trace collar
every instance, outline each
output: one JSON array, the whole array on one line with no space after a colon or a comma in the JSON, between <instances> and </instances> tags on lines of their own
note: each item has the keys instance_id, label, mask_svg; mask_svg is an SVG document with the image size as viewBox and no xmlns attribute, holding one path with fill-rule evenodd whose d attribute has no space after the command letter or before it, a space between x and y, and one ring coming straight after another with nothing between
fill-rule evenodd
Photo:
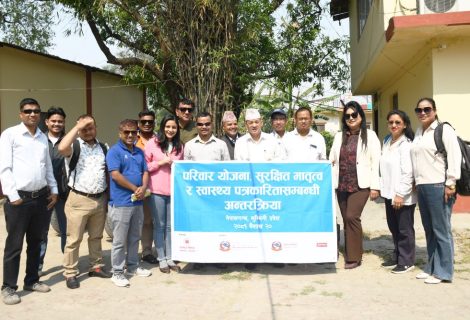
<instances>
[{"instance_id":1,"label":"collar","mask_svg":"<svg viewBox=\"0 0 470 320\"><path fill-rule=\"evenodd\" d=\"M131 153L132 154L134 154L136 152L136 148L135 144L133 145L132 150L132 151L128 149L128 147L122 142L123 141L119 139L117 143L121 148Z\"/></svg>"},{"instance_id":2,"label":"collar","mask_svg":"<svg viewBox=\"0 0 470 320\"><path fill-rule=\"evenodd\" d=\"M21 122L20 125L20 129L22 134L29 133L27 134L31 135L30 132L23 122ZM35 132L33 136L35 138L42 134L42 131L37 127Z\"/></svg>"},{"instance_id":3,"label":"collar","mask_svg":"<svg viewBox=\"0 0 470 320\"><path fill-rule=\"evenodd\" d=\"M211 142L216 141L215 139L216 139L214 135L212 134L210 138L206 141L203 141L198 134L197 137L196 135L195 142L198 142L202 144L207 144Z\"/></svg>"},{"instance_id":4,"label":"collar","mask_svg":"<svg viewBox=\"0 0 470 320\"><path fill-rule=\"evenodd\" d=\"M248 137L248 140L250 140L255 143L259 143L263 140L264 140L268 139L269 135L267 133L263 132L262 131L260 137L258 141L255 141L249 133L247 133Z\"/></svg>"},{"instance_id":5,"label":"collar","mask_svg":"<svg viewBox=\"0 0 470 320\"><path fill-rule=\"evenodd\" d=\"M294 135L301 136L297 129L298 128L294 128L294 130L292 132ZM309 137L313 136L313 129L310 128L306 136L310 136Z\"/></svg>"}]
</instances>

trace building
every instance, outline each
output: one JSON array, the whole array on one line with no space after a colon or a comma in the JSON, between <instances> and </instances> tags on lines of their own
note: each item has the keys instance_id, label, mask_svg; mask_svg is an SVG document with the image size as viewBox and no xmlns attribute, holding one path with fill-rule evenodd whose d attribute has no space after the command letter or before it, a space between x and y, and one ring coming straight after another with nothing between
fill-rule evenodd
<instances>
[{"instance_id":1,"label":"building","mask_svg":"<svg viewBox=\"0 0 470 320\"><path fill-rule=\"evenodd\" d=\"M349 17L350 33L352 94L357 95L373 95L374 127L381 139L387 134L386 114L395 107L406 111L410 116L414 129L419 125L413 110L418 99L422 97L432 97L436 102L439 118L450 122L462 138L470 141L470 129L467 118L461 114L467 110L464 106L470 98L470 87L468 79L470 72L470 1L466 0L331 0L330 9L334 21Z\"/></svg>"}]
</instances>

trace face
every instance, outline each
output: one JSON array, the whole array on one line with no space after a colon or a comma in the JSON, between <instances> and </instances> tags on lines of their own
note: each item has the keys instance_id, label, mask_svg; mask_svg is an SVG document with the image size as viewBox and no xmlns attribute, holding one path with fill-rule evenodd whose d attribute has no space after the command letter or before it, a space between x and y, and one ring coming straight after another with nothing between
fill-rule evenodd
<instances>
[{"instance_id":1,"label":"face","mask_svg":"<svg viewBox=\"0 0 470 320\"><path fill-rule=\"evenodd\" d=\"M211 117L198 117L196 122L197 128L198 133L201 138L209 138L212 134L212 128L211 121Z\"/></svg>"},{"instance_id":2,"label":"face","mask_svg":"<svg viewBox=\"0 0 470 320\"><path fill-rule=\"evenodd\" d=\"M155 120L153 116L149 115L144 115L146 116L142 116L139 120L139 130L144 133L153 133L155 126Z\"/></svg>"},{"instance_id":3,"label":"face","mask_svg":"<svg viewBox=\"0 0 470 320\"><path fill-rule=\"evenodd\" d=\"M39 123L41 110L40 110L39 106L32 104L26 104L20 112L20 118L25 125L27 127L31 127L36 128L38 124Z\"/></svg>"},{"instance_id":4,"label":"face","mask_svg":"<svg viewBox=\"0 0 470 320\"><path fill-rule=\"evenodd\" d=\"M238 131L238 126L237 121L227 121L223 123L223 129L226 134L231 137L235 137L237 135Z\"/></svg>"},{"instance_id":5,"label":"face","mask_svg":"<svg viewBox=\"0 0 470 320\"><path fill-rule=\"evenodd\" d=\"M95 122L94 122L81 129L78 133L79 137L86 142L91 142L95 140L97 132Z\"/></svg>"},{"instance_id":6,"label":"face","mask_svg":"<svg viewBox=\"0 0 470 320\"><path fill-rule=\"evenodd\" d=\"M307 110L303 110L298 112L297 112L295 120L296 127L298 132L301 133L305 133L309 131L312 125L312 118Z\"/></svg>"},{"instance_id":7,"label":"face","mask_svg":"<svg viewBox=\"0 0 470 320\"><path fill-rule=\"evenodd\" d=\"M53 114L50 118L45 120L45 123L48 129L48 130L52 135L57 136L61 134L64 130L65 124L65 118L61 115L57 114Z\"/></svg>"},{"instance_id":8,"label":"face","mask_svg":"<svg viewBox=\"0 0 470 320\"><path fill-rule=\"evenodd\" d=\"M395 114L392 114L388 119L388 126L389 130L392 135L393 138L398 138L404 131L406 127L403 120L399 115Z\"/></svg>"},{"instance_id":9,"label":"face","mask_svg":"<svg viewBox=\"0 0 470 320\"><path fill-rule=\"evenodd\" d=\"M356 112L354 108L348 108L344 116L346 121L347 127L348 125L349 130L354 131L359 130L362 122L362 117L358 114L360 113Z\"/></svg>"},{"instance_id":10,"label":"face","mask_svg":"<svg viewBox=\"0 0 470 320\"><path fill-rule=\"evenodd\" d=\"M192 118L192 112L194 111L191 105L187 105L183 104L180 103L177 109L176 108L176 113L179 119L184 123L189 122Z\"/></svg>"},{"instance_id":11,"label":"face","mask_svg":"<svg viewBox=\"0 0 470 320\"><path fill-rule=\"evenodd\" d=\"M272 116L271 122L273 130L278 133L281 132L281 133L285 131L286 126L287 122L287 118L284 115L280 114L276 114Z\"/></svg>"},{"instance_id":12,"label":"face","mask_svg":"<svg viewBox=\"0 0 470 320\"><path fill-rule=\"evenodd\" d=\"M119 136L122 142L128 147L132 147L137 139L138 128L134 125L124 125L120 130Z\"/></svg>"},{"instance_id":13,"label":"face","mask_svg":"<svg viewBox=\"0 0 470 320\"><path fill-rule=\"evenodd\" d=\"M261 130L263 123L261 119L256 119L252 120L247 120L246 123L247 128L249 133L252 137L255 136L257 136L261 134Z\"/></svg>"},{"instance_id":14,"label":"face","mask_svg":"<svg viewBox=\"0 0 470 320\"><path fill-rule=\"evenodd\" d=\"M436 118L436 113L434 109L433 111L432 105L429 101L425 100L422 100L415 109L415 112L417 116L419 121L421 122L423 126L428 126L433 122L434 122Z\"/></svg>"},{"instance_id":15,"label":"face","mask_svg":"<svg viewBox=\"0 0 470 320\"><path fill-rule=\"evenodd\" d=\"M177 133L177 125L175 121L173 120L167 120L164 127L164 133L166 137L171 142Z\"/></svg>"}]
</instances>

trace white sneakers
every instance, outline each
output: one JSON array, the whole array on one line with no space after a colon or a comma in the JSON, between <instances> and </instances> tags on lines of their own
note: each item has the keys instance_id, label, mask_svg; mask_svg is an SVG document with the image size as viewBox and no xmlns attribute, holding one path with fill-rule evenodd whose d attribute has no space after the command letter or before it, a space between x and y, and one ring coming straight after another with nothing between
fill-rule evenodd
<instances>
[{"instance_id":1,"label":"white sneakers","mask_svg":"<svg viewBox=\"0 0 470 320\"><path fill-rule=\"evenodd\" d=\"M123 273L115 273L114 275L113 273L111 280L116 286L121 287L129 287L130 285L130 284L129 280L125 277Z\"/></svg>"},{"instance_id":2,"label":"white sneakers","mask_svg":"<svg viewBox=\"0 0 470 320\"><path fill-rule=\"evenodd\" d=\"M423 272L416 275L416 279L424 279L426 284L438 284L442 282L442 280L436 277L425 272Z\"/></svg>"},{"instance_id":3,"label":"white sneakers","mask_svg":"<svg viewBox=\"0 0 470 320\"><path fill-rule=\"evenodd\" d=\"M132 271L127 270L127 275L131 276L148 277L152 275L152 272L149 270L139 267L136 270Z\"/></svg>"},{"instance_id":4,"label":"white sneakers","mask_svg":"<svg viewBox=\"0 0 470 320\"><path fill-rule=\"evenodd\" d=\"M422 272L416 275L416 279L426 279L431 276L429 275L431 274L425 273L427 272Z\"/></svg>"}]
</instances>

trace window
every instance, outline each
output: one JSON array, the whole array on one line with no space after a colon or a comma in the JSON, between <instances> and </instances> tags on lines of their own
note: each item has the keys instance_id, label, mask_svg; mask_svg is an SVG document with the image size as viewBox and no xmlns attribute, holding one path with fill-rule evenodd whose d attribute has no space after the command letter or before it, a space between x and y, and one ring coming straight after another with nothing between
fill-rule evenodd
<instances>
[{"instance_id":1,"label":"window","mask_svg":"<svg viewBox=\"0 0 470 320\"><path fill-rule=\"evenodd\" d=\"M358 7L357 5L358 11L358 25L359 31L358 29L359 38L361 35L363 30L366 23L369 12L372 5L372 0L358 0Z\"/></svg>"},{"instance_id":2,"label":"window","mask_svg":"<svg viewBox=\"0 0 470 320\"><path fill-rule=\"evenodd\" d=\"M397 110L398 108L398 93L394 93L396 94L393 94L392 99L392 108L393 110Z\"/></svg>"}]
</instances>

